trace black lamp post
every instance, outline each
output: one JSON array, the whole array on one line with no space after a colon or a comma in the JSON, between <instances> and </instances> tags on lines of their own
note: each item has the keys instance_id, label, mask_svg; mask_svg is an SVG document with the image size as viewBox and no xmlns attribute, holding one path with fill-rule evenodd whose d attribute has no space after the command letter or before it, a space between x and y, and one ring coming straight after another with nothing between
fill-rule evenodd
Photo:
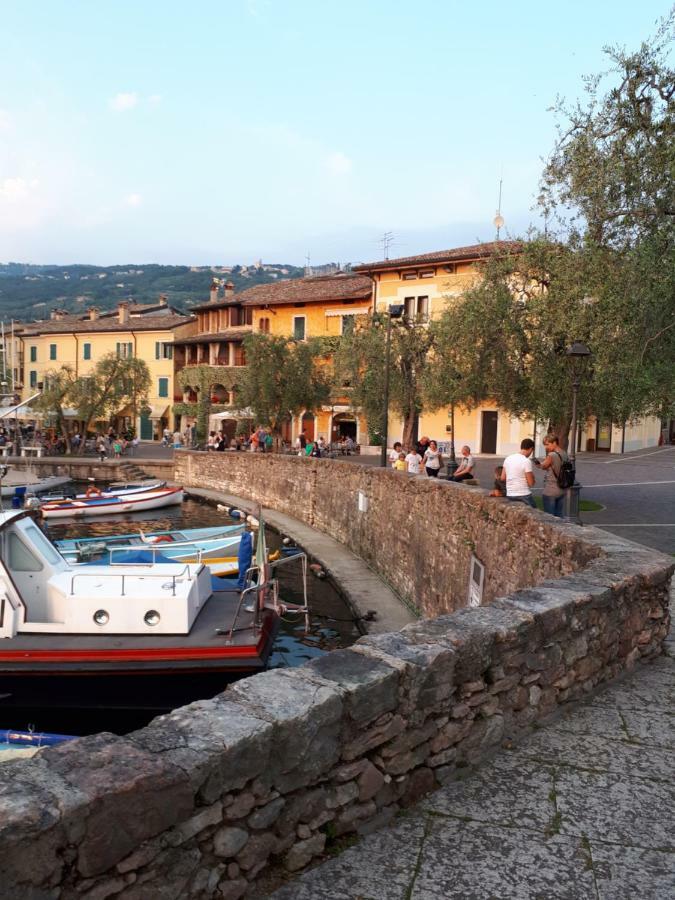
<instances>
[{"instance_id":1,"label":"black lamp post","mask_svg":"<svg viewBox=\"0 0 675 900\"><path fill-rule=\"evenodd\" d=\"M381 467L387 467L388 424L389 390L391 340L392 320L401 318L404 311L404 304L394 304L389 306L386 313L387 317L386 334L385 364L384 383L384 398L381 461Z\"/></svg>"},{"instance_id":2,"label":"black lamp post","mask_svg":"<svg viewBox=\"0 0 675 900\"><path fill-rule=\"evenodd\" d=\"M455 404L453 399L450 408L451 438L450 443L450 456L446 463L446 477L448 480L453 478L459 466L456 458L455 435Z\"/></svg>"},{"instance_id":3,"label":"black lamp post","mask_svg":"<svg viewBox=\"0 0 675 900\"><path fill-rule=\"evenodd\" d=\"M582 374L592 354L589 348L582 341L574 341L565 351L566 356L570 363L572 376L572 419L571 444L568 454L571 463L576 468L577 422L577 403ZM565 491L564 511L563 517L566 521L581 525L579 513L579 505L581 485L575 478L575 483Z\"/></svg>"}]
</instances>

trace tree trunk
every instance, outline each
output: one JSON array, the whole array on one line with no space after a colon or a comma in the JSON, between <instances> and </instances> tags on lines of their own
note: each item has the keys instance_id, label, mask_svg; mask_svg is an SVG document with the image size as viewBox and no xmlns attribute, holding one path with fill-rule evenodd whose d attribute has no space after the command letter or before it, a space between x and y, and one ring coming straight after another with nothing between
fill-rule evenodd
<instances>
[{"instance_id":1,"label":"tree trunk","mask_svg":"<svg viewBox=\"0 0 675 900\"><path fill-rule=\"evenodd\" d=\"M568 414L560 420L555 422L549 422L548 431L554 434L558 435L560 447L567 451L569 442L571 437L571 415Z\"/></svg>"},{"instance_id":2,"label":"tree trunk","mask_svg":"<svg viewBox=\"0 0 675 900\"><path fill-rule=\"evenodd\" d=\"M415 435L416 417L416 410L414 409L408 410L404 419L402 441L404 447L408 450L413 449L416 445L417 435Z\"/></svg>"}]
</instances>

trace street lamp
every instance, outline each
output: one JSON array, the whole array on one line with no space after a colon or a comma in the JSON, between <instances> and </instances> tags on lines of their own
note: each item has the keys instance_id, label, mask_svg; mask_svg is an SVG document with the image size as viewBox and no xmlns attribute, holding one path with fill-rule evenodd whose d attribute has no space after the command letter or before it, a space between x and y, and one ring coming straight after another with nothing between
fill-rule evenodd
<instances>
[{"instance_id":1,"label":"street lamp","mask_svg":"<svg viewBox=\"0 0 675 900\"><path fill-rule=\"evenodd\" d=\"M565 354L570 364L572 376L572 422L571 445L568 456L576 472L577 417L577 402L579 389L583 372L592 354L589 348L582 341L575 341L566 349ZM563 517L566 521L581 525L579 514L579 499L581 487L575 476L575 483L565 491L564 512Z\"/></svg>"},{"instance_id":2,"label":"street lamp","mask_svg":"<svg viewBox=\"0 0 675 900\"><path fill-rule=\"evenodd\" d=\"M392 320L401 318L404 311L404 304L391 304L387 310L386 342L385 357L383 426L382 433L381 462L381 467L387 467L388 424L389 390L390 363L391 341Z\"/></svg>"}]
</instances>

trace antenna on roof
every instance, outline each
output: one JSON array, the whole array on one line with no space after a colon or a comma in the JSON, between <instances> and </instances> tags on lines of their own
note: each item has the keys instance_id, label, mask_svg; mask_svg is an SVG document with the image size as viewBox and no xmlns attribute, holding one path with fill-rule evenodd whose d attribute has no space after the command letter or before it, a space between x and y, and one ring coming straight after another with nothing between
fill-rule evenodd
<instances>
[{"instance_id":1,"label":"antenna on roof","mask_svg":"<svg viewBox=\"0 0 675 900\"><path fill-rule=\"evenodd\" d=\"M384 260L389 259L389 251L394 241L394 234L391 230L386 232L384 232L378 243L382 244L383 250L383 256Z\"/></svg>"},{"instance_id":2,"label":"antenna on roof","mask_svg":"<svg viewBox=\"0 0 675 900\"><path fill-rule=\"evenodd\" d=\"M305 264L306 262L304 273L305 277L311 277L312 273L311 262L310 252L308 250L305 260Z\"/></svg>"},{"instance_id":3,"label":"antenna on roof","mask_svg":"<svg viewBox=\"0 0 675 900\"><path fill-rule=\"evenodd\" d=\"M498 202L498 206L493 223L496 228L496 241L500 241L500 230L504 227L505 221L501 213L502 196L503 174L503 169L500 176Z\"/></svg>"}]
</instances>

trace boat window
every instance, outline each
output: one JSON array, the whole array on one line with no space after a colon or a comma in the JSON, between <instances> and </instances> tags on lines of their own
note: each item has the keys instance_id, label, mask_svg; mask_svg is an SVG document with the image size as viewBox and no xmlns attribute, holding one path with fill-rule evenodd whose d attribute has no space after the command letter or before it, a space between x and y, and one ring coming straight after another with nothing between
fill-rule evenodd
<instances>
[{"instance_id":1,"label":"boat window","mask_svg":"<svg viewBox=\"0 0 675 900\"><path fill-rule=\"evenodd\" d=\"M35 544L47 561L52 564L58 564L61 560L60 555L43 533L34 523L30 523L24 529L25 534L33 544Z\"/></svg>"},{"instance_id":2,"label":"boat window","mask_svg":"<svg viewBox=\"0 0 675 900\"><path fill-rule=\"evenodd\" d=\"M35 572L43 570L43 566L39 558L35 556L21 540L16 533L12 532L9 534L8 549L8 560L10 569L14 571Z\"/></svg>"}]
</instances>

